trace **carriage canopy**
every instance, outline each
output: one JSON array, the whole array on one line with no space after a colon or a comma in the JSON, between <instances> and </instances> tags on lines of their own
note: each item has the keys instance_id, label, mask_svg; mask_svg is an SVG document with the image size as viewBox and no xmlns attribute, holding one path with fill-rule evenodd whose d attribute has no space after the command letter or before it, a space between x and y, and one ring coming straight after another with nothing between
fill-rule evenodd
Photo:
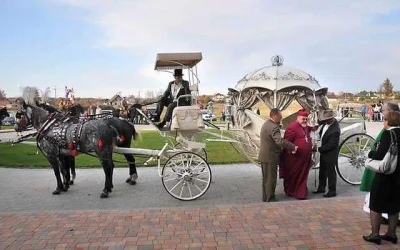
<instances>
[{"instance_id":1,"label":"carriage canopy","mask_svg":"<svg viewBox=\"0 0 400 250\"><path fill-rule=\"evenodd\" d=\"M329 105L326 95L328 88L322 88L316 79L309 74L301 70L291 67L283 66L283 57L278 55L271 58L272 65L261 68L246 75L238 82L234 89L229 89L233 101L238 111L238 122L245 126L252 121L242 111L252 107L260 101L270 109L275 108L282 110L286 110L295 99L303 108L310 110L315 110L319 108L328 109Z\"/></svg>"},{"instance_id":2,"label":"carriage canopy","mask_svg":"<svg viewBox=\"0 0 400 250\"><path fill-rule=\"evenodd\" d=\"M202 59L202 53L200 52L194 52L192 53L158 53L157 56L155 64L155 70L163 70L184 69L188 69L193 67L197 65Z\"/></svg>"}]
</instances>

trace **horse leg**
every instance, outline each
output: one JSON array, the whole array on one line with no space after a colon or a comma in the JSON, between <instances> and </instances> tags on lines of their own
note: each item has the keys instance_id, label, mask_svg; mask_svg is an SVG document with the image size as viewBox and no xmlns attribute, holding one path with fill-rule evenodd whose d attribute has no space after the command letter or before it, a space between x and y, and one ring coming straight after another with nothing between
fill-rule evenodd
<instances>
[{"instance_id":1,"label":"horse leg","mask_svg":"<svg viewBox=\"0 0 400 250\"><path fill-rule=\"evenodd\" d=\"M137 182L138 176L136 167L135 160L134 156L131 154L124 154L124 156L126 159L129 165L129 176L125 183L127 183L131 185L135 185Z\"/></svg>"},{"instance_id":2,"label":"horse leg","mask_svg":"<svg viewBox=\"0 0 400 250\"><path fill-rule=\"evenodd\" d=\"M61 172L63 176L64 192L68 191L69 187L70 179L70 164L69 157L71 156L59 156L60 164L61 168Z\"/></svg>"},{"instance_id":3,"label":"horse leg","mask_svg":"<svg viewBox=\"0 0 400 250\"><path fill-rule=\"evenodd\" d=\"M107 198L112 191L113 183L112 185L113 166L114 168L112 161L112 153L110 148L109 152L100 154L99 156L103 159L101 161L103 168L103 170L105 174L105 186L101 195L100 194L100 198Z\"/></svg>"},{"instance_id":4,"label":"horse leg","mask_svg":"<svg viewBox=\"0 0 400 250\"><path fill-rule=\"evenodd\" d=\"M75 177L76 179L75 163L75 157L71 157L73 156L69 157L69 161L72 177L72 178L69 183L71 185L75 184L74 183Z\"/></svg>"},{"instance_id":5,"label":"horse leg","mask_svg":"<svg viewBox=\"0 0 400 250\"><path fill-rule=\"evenodd\" d=\"M56 179L57 183L57 187L56 187L55 191L52 192L53 195L57 195L61 193L61 192L64 188L61 178L60 173L60 169L59 162L55 156L49 156L51 157L47 157L49 162L51 165L53 169Z\"/></svg>"}]
</instances>

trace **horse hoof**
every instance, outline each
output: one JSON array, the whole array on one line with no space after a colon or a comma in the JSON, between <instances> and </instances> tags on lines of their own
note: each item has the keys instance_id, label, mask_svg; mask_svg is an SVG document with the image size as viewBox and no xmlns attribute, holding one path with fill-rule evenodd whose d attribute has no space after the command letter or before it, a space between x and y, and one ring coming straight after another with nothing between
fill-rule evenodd
<instances>
[{"instance_id":1,"label":"horse hoof","mask_svg":"<svg viewBox=\"0 0 400 250\"><path fill-rule=\"evenodd\" d=\"M107 193L103 192L100 196L100 198L106 198L110 195Z\"/></svg>"},{"instance_id":2,"label":"horse hoof","mask_svg":"<svg viewBox=\"0 0 400 250\"><path fill-rule=\"evenodd\" d=\"M74 183L74 181L72 179L69 183L69 185L73 185Z\"/></svg>"},{"instance_id":3,"label":"horse hoof","mask_svg":"<svg viewBox=\"0 0 400 250\"><path fill-rule=\"evenodd\" d=\"M130 183L128 184L132 185L136 185L136 181L132 181L134 180L130 181Z\"/></svg>"},{"instance_id":4,"label":"horse hoof","mask_svg":"<svg viewBox=\"0 0 400 250\"><path fill-rule=\"evenodd\" d=\"M54 195L59 195L61 192L58 190L56 190L51 193Z\"/></svg>"}]
</instances>

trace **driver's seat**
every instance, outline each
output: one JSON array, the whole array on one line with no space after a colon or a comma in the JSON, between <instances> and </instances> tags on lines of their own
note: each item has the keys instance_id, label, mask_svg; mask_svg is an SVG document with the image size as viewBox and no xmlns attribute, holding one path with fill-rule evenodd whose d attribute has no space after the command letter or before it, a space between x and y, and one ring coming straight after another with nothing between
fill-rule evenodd
<instances>
[{"instance_id":1,"label":"driver's seat","mask_svg":"<svg viewBox=\"0 0 400 250\"><path fill-rule=\"evenodd\" d=\"M194 105L190 106L179 106L174 109L173 112L170 129L172 130L189 131L196 131L200 129L205 128L205 125L200 112L200 108L197 106Z\"/></svg>"}]
</instances>

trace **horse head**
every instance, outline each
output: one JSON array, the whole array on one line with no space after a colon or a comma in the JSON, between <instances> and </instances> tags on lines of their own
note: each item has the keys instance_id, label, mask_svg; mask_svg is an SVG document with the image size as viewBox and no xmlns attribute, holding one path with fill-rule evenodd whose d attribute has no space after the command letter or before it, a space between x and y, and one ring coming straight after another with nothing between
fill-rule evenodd
<instances>
[{"instance_id":1,"label":"horse head","mask_svg":"<svg viewBox=\"0 0 400 250\"><path fill-rule=\"evenodd\" d=\"M74 104L74 105L68 108L68 110L71 114L73 116L77 116L83 114L85 111L84 107L80 104Z\"/></svg>"},{"instance_id":2,"label":"horse head","mask_svg":"<svg viewBox=\"0 0 400 250\"><path fill-rule=\"evenodd\" d=\"M34 105L28 104L24 101L21 103L24 110L23 114L24 113L35 129L39 129L42 124L48 119L48 116L49 112L40 107L38 107Z\"/></svg>"},{"instance_id":3,"label":"horse head","mask_svg":"<svg viewBox=\"0 0 400 250\"><path fill-rule=\"evenodd\" d=\"M2 107L4 108L0 109L0 119L2 119L4 117L9 117L10 115L8 112L6 107Z\"/></svg>"}]
</instances>

